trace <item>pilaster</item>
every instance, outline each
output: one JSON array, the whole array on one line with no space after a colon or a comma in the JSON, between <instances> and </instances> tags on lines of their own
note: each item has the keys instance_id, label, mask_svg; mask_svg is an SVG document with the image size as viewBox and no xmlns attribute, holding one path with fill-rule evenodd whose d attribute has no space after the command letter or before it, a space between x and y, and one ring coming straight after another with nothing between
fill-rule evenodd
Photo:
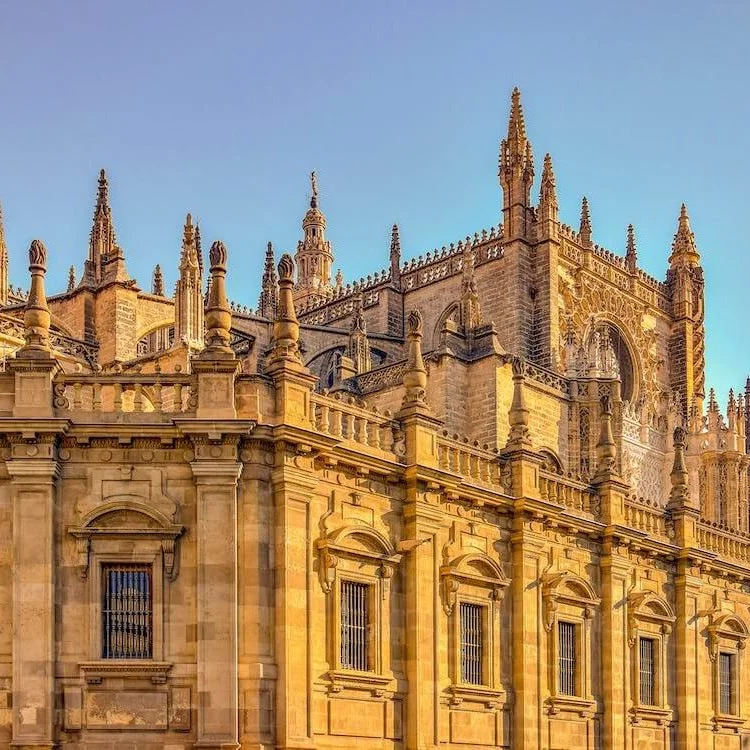
<instances>
[{"instance_id":1,"label":"pilaster","mask_svg":"<svg viewBox=\"0 0 750 750\"><path fill-rule=\"evenodd\" d=\"M197 510L196 528L197 544L197 650L198 670L197 740L194 747L210 750L235 750L240 747L238 733L238 713L237 552L237 482L241 472L241 464L237 462L235 441L210 442L195 438L196 458L191 465L196 488Z\"/></svg>"},{"instance_id":2,"label":"pilaster","mask_svg":"<svg viewBox=\"0 0 750 750\"><path fill-rule=\"evenodd\" d=\"M13 698L12 747L33 750L56 747L55 731L55 538L56 484L59 474L53 435L46 434L29 441L21 440L12 444L12 457L6 464L11 480L13 531L12 545L13 573Z\"/></svg>"}]
</instances>

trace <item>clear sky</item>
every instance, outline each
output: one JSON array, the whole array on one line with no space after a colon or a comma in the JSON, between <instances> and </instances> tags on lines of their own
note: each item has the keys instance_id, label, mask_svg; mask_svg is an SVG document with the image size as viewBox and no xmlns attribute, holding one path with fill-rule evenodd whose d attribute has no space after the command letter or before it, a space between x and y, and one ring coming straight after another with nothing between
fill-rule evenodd
<instances>
[{"instance_id":1,"label":"clear sky","mask_svg":"<svg viewBox=\"0 0 750 750\"><path fill-rule=\"evenodd\" d=\"M750 120L749 5L746 1L517 2L346 0L335 2L167 1L0 0L0 191L11 254L11 283L28 285L25 252L32 237L43 239L50 253L49 293L64 289L70 263L80 271L86 254L98 169L107 168L116 229L132 274L148 289L154 263L161 262L169 287L175 281L184 213L191 211L200 221L205 245L222 238L230 250L229 292L239 303L256 306L265 243L272 239L278 251L295 249L309 192L308 172L315 168L338 266L349 281L386 265L391 223L400 223L403 253L408 258L498 223L497 148L506 129L510 90L519 85L540 178L543 153L553 154L563 222L577 226L581 195L589 196L595 242L623 253L628 222L636 226L640 265L662 279L681 201L686 201L707 276L707 379L722 395L741 384L750 369L748 189Z\"/></svg>"}]
</instances>

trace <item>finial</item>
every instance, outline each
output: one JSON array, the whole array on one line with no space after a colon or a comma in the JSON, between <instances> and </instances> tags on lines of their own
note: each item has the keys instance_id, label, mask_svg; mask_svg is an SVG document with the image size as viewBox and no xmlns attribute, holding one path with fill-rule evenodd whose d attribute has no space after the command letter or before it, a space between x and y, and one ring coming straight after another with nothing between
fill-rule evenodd
<instances>
[{"instance_id":1,"label":"finial","mask_svg":"<svg viewBox=\"0 0 750 750\"><path fill-rule=\"evenodd\" d=\"M5 239L4 220L2 204L0 201L0 249L5 249Z\"/></svg>"},{"instance_id":2,"label":"finial","mask_svg":"<svg viewBox=\"0 0 750 750\"><path fill-rule=\"evenodd\" d=\"M679 426L674 429L673 436L674 459L672 469L670 475L671 489L669 507L673 509L684 507L689 502L688 483L688 472L685 460L686 436L686 432L683 427Z\"/></svg>"},{"instance_id":3,"label":"finial","mask_svg":"<svg viewBox=\"0 0 750 750\"><path fill-rule=\"evenodd\" d=\"M294 262L291 256L286 253L281 257L277 267L278 275L279 298L277 312L273 327L272 342L272 348L269 357L272 362L286 360L297 364L301 363L299 352L299 325L294 304L293 294L294 280Z\"/></svg>"},{"instance_id":4,"label":"finial","mask_svg":"<svg viewBox=\"0 0 750 750\"><path fill-rule=\"evenodd\" d=\"M159 296L164 296L164 287L162 271L160 265L161 264L156 264L153 272L152 285L152 294Z\"/></svg>"},{"instance_id":5,"label":"finial","mask_svg":"<svg viewBox=\"0 0 750 750\"><path fill-rule=\"evenodd\" d=\"M225 283L228 253L225 244L220 241L215 241L211 246L209 254L211 284L205 316L206 334L206 347L199 357L209 359L218 354L234 356L230 346L231 310L226 295Z\"/></svg>"},{"instance_id":6,"label":"finial","mask_svg":"<svg viewBox=\"0 0 750 750\"><path fill-rule=\"evenodd\" d=\"M272 243L268 241L265 254L264 271L262 279L261 290L258 307L258 311L261 316L271 319L275 319L278 302L278 283L275 265L274 251Z\"/></svg>"},{"instance_id":7,"label":"finial","mask_svg":"<svg viewBox=\"0 0 750 750\"><path fill-rule=\"evenodd\" d=\"M509 120L508 137L509 142L512 138L525 139L526 137L525 122L521 100L521 93L518 87L514 87L511 97L511 110Z\"/></svg>"},{"instance_id":8,"label":"finial","mask_svg":"<svg viewBox=\"0 0 750 750\"><path fill-rule=\"evenodd\" d=\"M708 411L711 412L718 413L719 409L714 388L712 386L709 391L709 396Z\"/></svg>"},{"instance_id":9,"label":"finial","mask_svg":"<svg viewBox=\"0 0 750 750\"><path fill-rule=\"evenodd\" d=\"M42 241L34 239L31 244L28 253L31 278L30 290L26 303L24 318L24 325L25 345L21 351L27 356L36 352L49 352L50 315L44 287L44 278L46 271L47 251Z\"/></svg>"},{"instance_id":10,"label":"finial","mask_svg":"<svg viewBox=\"0 0 750 750\"><path fill-rule=\"evenodd\" d=\"M71 265L69 268L68 278L67 293L70 293L74 291L76 286L76 275L75 266Z\"/></svg>"},{"instance_id":11,"label":"finial","mask_svg":"<svg viewBox=\"0 0 750 750\"><path fill-rule=\"evenodd\" d=\"M343 286L343 275L341 270L342 269L338 268L335 276L335 280L336 288L339 290L341 290Z\"/></svg>"},{"instance_id":12,"label":"finial","mask_svg":"<svg viewBox=\"0 0 750 750\"><path fill-rule=\"evenodd\" d=\"M584 196L582 200L581 209L581 213L579 234L581 242L585 248L589 248L592 246L591 233L591 225L588 199Z\"/></svg>"},{"instance_id":13,"label":"finial","mask_svg":"<svg viewBox=\"0 0 750 750\"><path fill-rule=\"evenodd\" d=\"M629 223L627 233L627 242L625 259L627 268L631 271L635 271L637 263L637 251L635 239L634 228L632 224Z\"/></svg>"},{"instance_id":14,"label":"finial","mask_svg":"<svg viewBox=\"0 0 750 750\"><path fill-rule=\"evenodd\" d=\"M310 204L311 208L316 208L318 203L318 188L316 172L312 171L310 175L311 189L311 197Z\"/></svg>"},{"instance_id":15,"label":"finial","mask_svg":"<svg viewBox=\"0 0 750 750\"><path fill-rule=\"evenodd\" d=\"M608 395L603 395L600 400L601 409L600 424L600 433L596 448L597 459L598 463L595 478L599 480L607 479L615 473L616 445L613 434L612 425L612 398Z\"/></svg>"},{"instance_id":16,"label":"finial","mask_svg":"<svg viewBox=\"0 0 750 750\"><path fill-rule=\"evenodd\" d=\"M513 383L513 397L508 417L510 429L507 447L513 449L527 449L531 447L531 443L529 435L529 412L525 399L525 361L520 357L513 357L511 362Z\"/></svg>"},{"instance_id":17,"label":"finial","mask_svg":"<svg viewBox=\"0 0 750 750\"><path fill-rule=\"evenodd\" d=\"M403 384L406 389L402 403L402 408L413 406L426 406L426 399L427 373L422 354L421 345L423 333L423 320L421 312L417 309L412 309L407 316L407 343L408 347L407 364L403 379Z\"/></svg>"}]
</instances>

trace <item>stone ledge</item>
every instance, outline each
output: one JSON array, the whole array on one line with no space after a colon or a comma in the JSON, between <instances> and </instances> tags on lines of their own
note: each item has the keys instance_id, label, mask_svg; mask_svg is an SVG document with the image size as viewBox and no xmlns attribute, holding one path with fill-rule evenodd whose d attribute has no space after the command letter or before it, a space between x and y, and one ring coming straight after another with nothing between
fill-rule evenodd
<instances>
[{"instance_id":1,"label":"stone ledge","mask_svg":"<svg viewBox=\"0 0 750 750\"><path fill-rule=\"evenodd\" d=\"M98 660L80 663L79 667L87 684L100 684L104 678L137 679L148 679L155 684L166 684L168 674L172 667L172 663L146 660Z\"/></svg>"}]
</instances>

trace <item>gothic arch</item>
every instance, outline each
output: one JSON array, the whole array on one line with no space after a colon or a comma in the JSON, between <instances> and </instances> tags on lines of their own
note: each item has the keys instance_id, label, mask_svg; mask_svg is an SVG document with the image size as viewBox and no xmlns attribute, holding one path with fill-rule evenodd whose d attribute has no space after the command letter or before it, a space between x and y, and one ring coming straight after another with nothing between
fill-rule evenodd
<instances>
[{"instance_id":1,"label":"gothic arch","mask_svg":"<svg viewBox=\"0 0 750 750\"><path fill-rule=\"evenodd\" d=\"M637 346L626 326L615 315L606 312L594 314L588 321L583 340L584 347L588 350L594 332L602 326L607 327L611 342L620 371L621 396L624 401L635 403L638 399L642 373Z\"/></svg>"},{"instance_id":2,"label":"gothic arch","mask_svg":"<svg viewBox=\"0 0 750 750\"><path fill-rule=\"evenodd\" d=\"M460 304L456 301L447 306L439 316L433 329L432 337L429 346L430 349L434 349L438 344L445 323L459 314L460 310Z\"/></svg>"},{"instance_id":3,"label":"gothic arch","mask_svg":"<svg viewBox=\"0 0 750 750\"><path fill-rule=\"evenodd\" d=\"M172 317L163 319L159 321L150 323L144 327L137 333L136 340L140 340L153 333L164 328L167 328L175 325L175 320L173 315Z\"/></svg>"}]
</instances>

